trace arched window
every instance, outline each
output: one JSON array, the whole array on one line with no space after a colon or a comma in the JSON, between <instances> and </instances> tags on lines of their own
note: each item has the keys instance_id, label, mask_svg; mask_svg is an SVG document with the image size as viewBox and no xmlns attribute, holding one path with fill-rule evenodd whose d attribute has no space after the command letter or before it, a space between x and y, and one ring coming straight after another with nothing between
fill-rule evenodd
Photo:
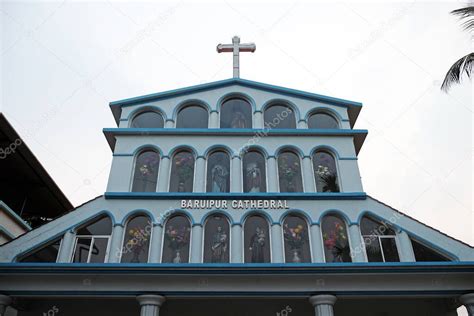
<instances>
[{"instance_id":1,"label":"arched window","mask_svg":"<svg viewBox=\"0 0 474 316\"><path fill-rule=\"evenodd\" d=\"M131 123L131 127L134 128L163 128L164 126L164 121L162 115L156 112L152 111L148 111L140 113L134 117Z\"/></svg>"},{"instance_id":2,"label":"arched window","mask_svg":"<svg viewBox=\"0 0 474 316\"><path fill-rule=\"evenodd\" d=\"M368 262L400 262L396 242L396 235L392 228L390 228L387 224L378 222L366 216L361 219L360 227L365 246Z\"/></svg>"},{"instance_id":3,"label":"arched window","mask_svg":"<svg viewBox=\"0 0 474 316\"><path fill-rule=\"evenodd\" d=\"M252 128L252 108L250 104L246 100L239 98L233 98L224 102L221 107L220 120L220 128Z\"/></svg>"},{"instance_id":4,"label":"arched window","mask_svg":"<svg viewBox=\"0 0 474 316\"><path fill-rule=\"evenodd\" d=\"M330 154L324 151L318 151L313 154L313 168L315 177L317 192L340 192L338 181L338 178L336 164L334 157Z\"/></svg>"},{"instance_id":5,"label":"arched window","mask_svg":"<svg viewBox=\"0 0 474 316\"><path fill-rule=\"evenodd\" d=\"M324 246L325 259L327 263L342 262L351 262L350 248L346 226L343 220L335 215L326 215L322 220L321 227Z\"/></svg>"},{"instance_id":6,"label":"arched window","mask_svg":"<svg viewBox=\"0 0 474 316\"><path fill-rule=\"evenodd\" d=\"M292 152L288 151L286 152L282 152L278 157L278 172L279 178L280 192L303 192L303 188L302 181L300 160L298 155Z\"/></svg>"},{"instance_id":7,"label":"arched window","mask_svg":"<svg viewBox=\"0 0 474 316\"><path fill-rule=\"evenodd\" d=\"M207 192L230 192L230 160L229 156L226 152L222 151L214 151L208 156L207 163Z\"/></svg>"},{"instance_id":8,"label":"arched window","mask_svg":"<svg viewBox=\"0 0 474 316\"><path fill-rule=\"evenodd\" d=\"M338 121L331 115L330 114L322 113L316 113L311 115L308 119L308 128L313 129L338 129L339 127Z\"/></svg>"},{"instance_id":9,"label":"arched window","mask_svg":"<svg viewBox=\"0 0 474 316\"><path fill-rule=\"evenodd\" d=\"M178 112L177 119L176 128L208 128L208 111L204 108L200 106L196 105L191 105L183 108Z\"/></svg>"},{"instance_id":10,"label":"arched window","mask_svg":"<svg viewBox=\"0 0 474 316\"><path fill-rule=\"evenodd\" d=\"M266 108L264 112L264 120L265 128L272 129L296 129L296 121L294 111L289 107L285 105L273 105Z\"/></svg>"},{"instance_id":11,"label":"arched window","mask_svg":"<svg viewBox=\"0 0 474 316\"><path fill-rule=\"evenodd\" d=\"M157 183L158 172L160 160L160 154L153 150L145 150L138 154L136 158L134 174L132 188L132 192L155 192Z\"/></svg>"},{"instance_id":12,"label":"arched window","mask_svg":"<svg viewBox=\"0 0 474 316\"><path fill-rule=\"evenodd\" d=\"M224 216L219 214L211 215L206 221L204 232L204 250L203 263L228 263L230 258L230 232L228 219Z\"/></svg>"},{"instance_id":13,"label":"arched window","mask_svg":"<svg viewBox=\"0 0 474 316\"><path fill-rule=\"evenodd\" d=\"M308 227L307 223L304 219L299 216L295 215L289 215L284 219L283 226L284 245L285 251L285 262L290 263L311 263L311 254L310 249Z\"/></svg>"},{"instance_id":14,"label":"arched window","mask_svg":"<svg viewBox=\"0 0 474 316\"><path fill-rule=\"evenodd\" d=\"M410 238L413 247L415 258L417 262L427 262L448 261L453 261L448 256L431 248L416 240L412 238Z\"/></svg>"},{"instance_id":15,"label":"arched window","mask_svg":"<svg viewBox=\"0 0 474 316\"><path fill-rule=\"evenodd\" d=\"M243 159L243 188L244 192L266 192L266 167L265 158L260 152L254 151L249 151L244 154Z\"/></svg>"},{"instance_id":16,"label":"arched window","mask_svg":"<svg viewBox=\"0 0 474 316\"><path fill-rule=\"evenodd\" d=\"M22 256L17 262L50 262L52 263L57 261L57 259L61 242L61 238L59 238L46 244L31 251L27 254Z\"/></svg>"},{"instance_id":17,"label":"arched window","mask_svg":"<svg viewBox=\"0 0 474 316\"><path fill-rule=\"evenodd\" d=\"M110 218L105 216L97 220L78 229L76 233L76 236L73 259L73 263L102 263L106 260L108 253L109 242L112 229L112 224Z\"/></svg>"},{"instance_id":18,"label":"arched window","mask_svg":"<svg viewBox=\"0 0 474 316\"><path fill-rule=\"evenodd\" d=\"M261 216L257 215L253 215L248 217L245 221L244 228L244 251L245 263L267 263L271 262L270 247L270 243L269 228L267 220Z\"/></svg>"},{"instance_id":19,"label":"arched window","mask_svg":"<svg viewBox=\"0 0 474 316\"><path fill-rule=\"evenodd\" d=\"M164 241L162 253L162 263L189 263L190 241L191 227L190 222L186 216L181 215L177 215L170 218L166 223L164 231Z\"/></svg>"},{"instance_id":20,"label":"arched window","mask_svg":"<svg viewBox=\"0 0 474 316\"><path fill-rule=\"evenodd\" d=\"M193 192L194 167L195 161L193 154L187 151L180 151L173 156L171 172L170 185L170 192Z\"/></svg>"},{"instance_id":21,"label":"arched window","mask_svg":"<svg viewBox=\"0 0 474 316\"><path fill-rule=\"evenodd\" d=\"M121 263L148 263L148 258L150 243L153 226L148 216L144 215L138 215L129 220L126 226L121 256Z\"/></svg>"}]
</instances>

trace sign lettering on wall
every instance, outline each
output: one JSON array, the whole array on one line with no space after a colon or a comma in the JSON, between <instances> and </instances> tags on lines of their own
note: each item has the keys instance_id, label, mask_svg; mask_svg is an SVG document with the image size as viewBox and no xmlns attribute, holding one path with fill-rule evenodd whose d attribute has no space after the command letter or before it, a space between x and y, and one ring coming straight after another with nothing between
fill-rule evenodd
<instances>
[{"instance_id":1,"label":"sign lettering on wall","mask_svg":"<svg viewBox=\"0 0 474 316\"><path fill-rule=\"evenodd\" d=\"M226 209L230 207L237 209L289 209L288 205L287 200L181 200L181 209L212 209L216 208L221 209Z\"/></svg>"}]
</instances>

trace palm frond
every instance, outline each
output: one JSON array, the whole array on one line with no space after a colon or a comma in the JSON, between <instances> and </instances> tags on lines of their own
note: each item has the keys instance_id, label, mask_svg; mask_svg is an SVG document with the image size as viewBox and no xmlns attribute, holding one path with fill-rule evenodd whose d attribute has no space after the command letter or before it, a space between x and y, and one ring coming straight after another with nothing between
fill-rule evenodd
<instances>
[{"instance_id":1,"label":"palm frond","mask_svg":"<svg viewBox=\"0 0 474 316\"><path fill-rule=\"evenodd\" d=\"M462 24L464 29L468 31L474 31L474 6L468 6L468 7L457 9L452 11L451 14L458 16L461 20L465 20Z\"/></svg>"},{"instance_id":2,"label":"palm frond","mask_svg":"<svg viewBox=\"0 0 474 316\"><path fill-rule=\"evenodd\" d=\"M472 69L474 61L474 53L471 53L461 58L452 65L450 69L449 69L441 86L441 90L447 92L453 83L460 83L463 74L466 74L469 79L472 74Z\"/></svg>"}]
</instances>

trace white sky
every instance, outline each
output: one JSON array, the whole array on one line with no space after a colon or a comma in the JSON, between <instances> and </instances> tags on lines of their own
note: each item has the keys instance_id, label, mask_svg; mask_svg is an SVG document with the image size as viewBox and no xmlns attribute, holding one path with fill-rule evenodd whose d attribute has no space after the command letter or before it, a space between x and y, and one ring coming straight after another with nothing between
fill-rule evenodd
<instances>
[{"instance_id":1,"label":"white sky","mask_svg":"<svg viewBox=\"0 0 474 316\"><path fill-rule=\"evenodd\" d=\"M316 2L273 1L159 2L34 2L2 2L0 11L1 27L1 109L72 202L77 205L105 192L112 155L102 133L102 127L116 127L108 105L110 101L228 78L232 75L231 54L216 54L216 43L230 43L232 35L239 34L244 42L256 42L256 54L241 54L242 78L363 102L364 106L355 128L369 129L369 135L358 158L365 191L374 197L452 236L474 245L474 218L472 210L472 129L473 115L472 86L468 81L445 94L438 88L451 63L472 50L469 35L461 30L460 23L449 12L466 4L460 1L442 2Z\"/></svg>"}]
</instances>

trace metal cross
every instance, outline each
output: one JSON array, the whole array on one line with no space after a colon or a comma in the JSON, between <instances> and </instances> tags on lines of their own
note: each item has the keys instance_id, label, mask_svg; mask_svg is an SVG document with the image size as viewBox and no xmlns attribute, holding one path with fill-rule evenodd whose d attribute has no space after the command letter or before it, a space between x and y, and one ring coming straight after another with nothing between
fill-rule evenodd
<instances>
[{"instance_id":1,"label":"metal cross","mask_svg":"<svg viewBox=\"0 0 474 316\"><path fill-rule=\"evenodd\" d=\"M232 38L232 44L217 44L217 53L228 52L233 52L233 78L239 78L239 52L255 52L257 46L253 43L244 44L240 44L240 39L237 35Z\"/></svg>"}]
</instances>

